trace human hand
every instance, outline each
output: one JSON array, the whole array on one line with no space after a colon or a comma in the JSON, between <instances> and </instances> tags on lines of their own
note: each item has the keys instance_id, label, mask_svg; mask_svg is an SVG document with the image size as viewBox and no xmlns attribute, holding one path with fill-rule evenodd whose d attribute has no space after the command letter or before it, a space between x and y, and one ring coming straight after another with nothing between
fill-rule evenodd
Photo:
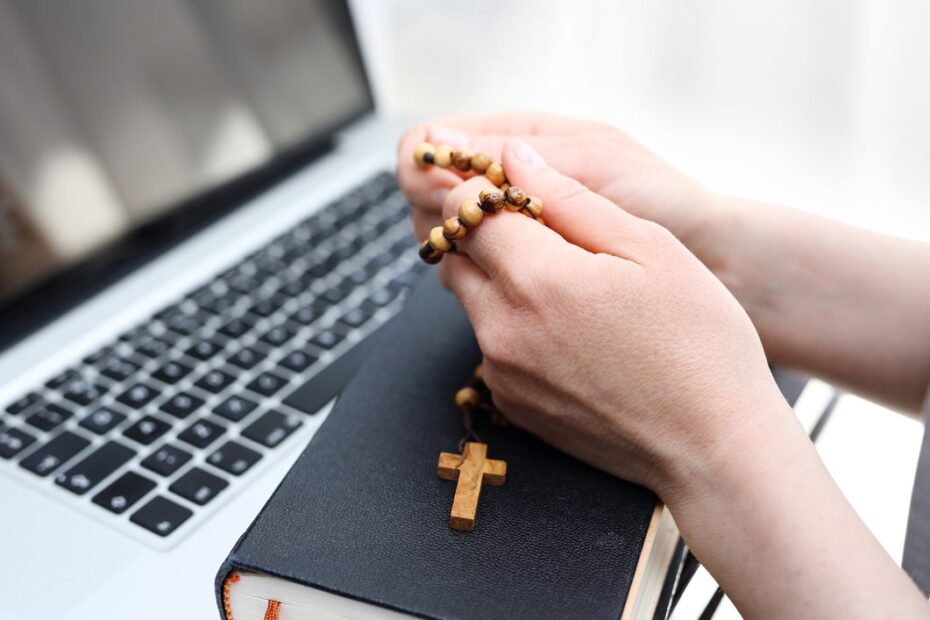
<instances>
[{"instance_id":1,"label":"human hand","mask_svg":"<svg viewBox=\"0 0 930 620\"><path fill-rule=\"evenodd\" d=\"M690 247L700 245L697 233L705 228L699 225L715 213L715 195L684 175L621 131L607 124L537 113L510 113L492 116L440 120L414 127L403 136L399 144L397 176L414 210L415 231L418 238L424 238L429 229L441 223L441 212L445 195L473 174L438 167L418 168L413 160L413 150L422 141L487 152L496 161L500 161L504 146L516 136L530 144L551 166L562 174L574 178L596 193L600 194L634 215L657 222L669 230Z\"/></svg>"},{"instance_id":2,"label":"human hand","mask_svg":"<svg viewBox=\"0 0 930 620\"><path fill-rule=\"evenodd\" d=\"M777 423L796 423L772 379L757 335L746 313L717 279L664 228L634 216L548 165L523 141L515 139L502 148L502 159L510 182L543 199L547 228L522 215L506 212L487 217L475 231L457 243L458 253L448 253L439 266L441 279L456 294L468 314L485 357L484 376L498 408L512 421L557 447L608 472L651 487L662 495L674 493L690 480L710 478L731 448L745 450L746 426L769 414ZM472 200L490 183L482 176L457 183L444 200L444 217L452 217L462 201Z\"/></svg>"}]
</instances>

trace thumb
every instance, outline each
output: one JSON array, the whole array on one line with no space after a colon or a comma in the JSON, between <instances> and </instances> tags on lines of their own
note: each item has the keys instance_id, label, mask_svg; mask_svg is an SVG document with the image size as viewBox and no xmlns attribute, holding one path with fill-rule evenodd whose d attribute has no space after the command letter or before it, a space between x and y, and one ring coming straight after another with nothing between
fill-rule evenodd
<instances>
[{"instance_id":1,"label":"thumb","mask_svg":"<svg viewBox=\"0 0 930 620\"><path fill-rule=\"evenodd\" d=\"M547 225L571 243L594 253L607 253L641 263L642 249L648 243L644 221L628 213L606 198L592 191L574 179L563 175L548 165L532 147L521 139L514 139L507 144L502 152L504 169L509 183L520 187L528 194L539 196L543 203L543 217Z\"/></svg>"}]
</instances>

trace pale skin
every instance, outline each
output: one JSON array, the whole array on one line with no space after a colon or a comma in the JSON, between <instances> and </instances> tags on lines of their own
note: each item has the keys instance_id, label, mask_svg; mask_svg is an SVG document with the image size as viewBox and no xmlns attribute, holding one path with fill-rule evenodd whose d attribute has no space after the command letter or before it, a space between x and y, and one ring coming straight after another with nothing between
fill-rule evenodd
<instances>
[{"instance_id":1,"label":"pale skin","mask_svg":"<svg viewBox=\"0 0 930 620\"><path fill-rule=\"evenodd\" d=\"M401 139L397 174L412 205L418 238L489 184L486 179L435 168L418 169L411 158L415 145L424 140L485 151L504 163L510 182L543 199L547 228L514 212L487 217L439 266L440 277L466 309L485 357L485 376L497 406L515 423L563 450L606 471L653 488L670 507L688 544L747 618L925 618L930 608L912 583L883 550L840 493L772 379L766 359L815 374L902 409L916 412L930 377L930 246L871 233L796 211L715 194L685 176L621 132L600 123L523 113L480 118L448 119L413 128Z\"/></svg>"}]
</instances>

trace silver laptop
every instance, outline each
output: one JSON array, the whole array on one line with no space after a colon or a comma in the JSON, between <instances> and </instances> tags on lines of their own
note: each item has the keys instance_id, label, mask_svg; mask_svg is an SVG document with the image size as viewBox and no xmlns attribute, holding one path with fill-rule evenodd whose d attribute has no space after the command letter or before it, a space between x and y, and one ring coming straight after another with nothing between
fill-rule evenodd
<instances>
[{"instance_id":1,"label":"silver laptop","mask_svg":"<svg viewBox=\"0 0 930 620\"><path fill-rule=\"evenodd\" d=\"M364 357L376 331L398 310L419 271L407 208L391 173L397 126L378 120L347 5L339 0L208 0L43 2L0 0L0 619L215 618L213 579L216 569L326 416L332 400Z\"/></svg>"}]
</instances>

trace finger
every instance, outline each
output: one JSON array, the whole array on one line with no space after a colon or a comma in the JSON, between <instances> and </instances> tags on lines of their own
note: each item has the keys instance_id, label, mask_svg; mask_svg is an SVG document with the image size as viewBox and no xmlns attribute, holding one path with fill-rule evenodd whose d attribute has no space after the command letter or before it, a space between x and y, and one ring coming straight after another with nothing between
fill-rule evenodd
<instances>
[{"instance_id":1,"label":"finger","mask_svg":"<svg viewBox=\"0 0 930 620\"><path fill-rule=\"evenodd\" d=\"M412 158L416 146L427 139L428 126L420 125L407 131L399 140L396 170L398 181L407 199L415 209L429 211L440 214L447 191L461 182L461 178L449 170L433 166L418 167Z\"/></svg>"},{"instance_id":2,"label":"finger","mask_svg":"<svg viewBox=\"0 0 930 620\"><path fill-rule=\"evenodd\" d=\"M504 167L509 182L540 198L544 205L542 214L546 224L571 243L596 253L606 253L637 262L641 261L648 240L646 236L646 223L620 208L614 203L589 189L574 179L562 174L547 164L538 152L521 139L514 139L505 148L503 154Z\"/></svg>"},{"instance_id":3,"label":"finger","mask_svg":"<svg viewBox=\"0 0 930 620\"><path fill-rule=\"evenodd\" d=\"M430 230L435 227L443 224L441 212L435 212L418 209L413 211L412 218L413 228L416 239L421 240L426 239Z\"/></svg>"},{"instance_id":4,"label":"finger","mask_svg":"<svg viewBox=\"0 0 930 620\"><path fill-rule=\"evenodd\" d=\"M478 302L482 297L489 279L487 275L467 256L451 253L444 257L443 261L438 265L438 276L443 285L451 291L457 297L469 316L478 312L479 308Z\"/></svg>"},{"instance_id":5,"label":"finger","mask_svg":"<svg viewBox=\"0 0 930 620\"><path fill-rule=\"evenodd\" d=\"M467 235L456 243L457 249L467 255L492 279L504 278L505 284L518 278L519 270L553 261L559 261L572 247L556 233L532 219L521 214L504 211L483 215L480 224L469 230ZM451 191L446 199L443 214L444 218L456 217L463 201L476 201L481 190L494 187L484 176L477 176L460 184Z\"/></svg>"}]
</instances>

